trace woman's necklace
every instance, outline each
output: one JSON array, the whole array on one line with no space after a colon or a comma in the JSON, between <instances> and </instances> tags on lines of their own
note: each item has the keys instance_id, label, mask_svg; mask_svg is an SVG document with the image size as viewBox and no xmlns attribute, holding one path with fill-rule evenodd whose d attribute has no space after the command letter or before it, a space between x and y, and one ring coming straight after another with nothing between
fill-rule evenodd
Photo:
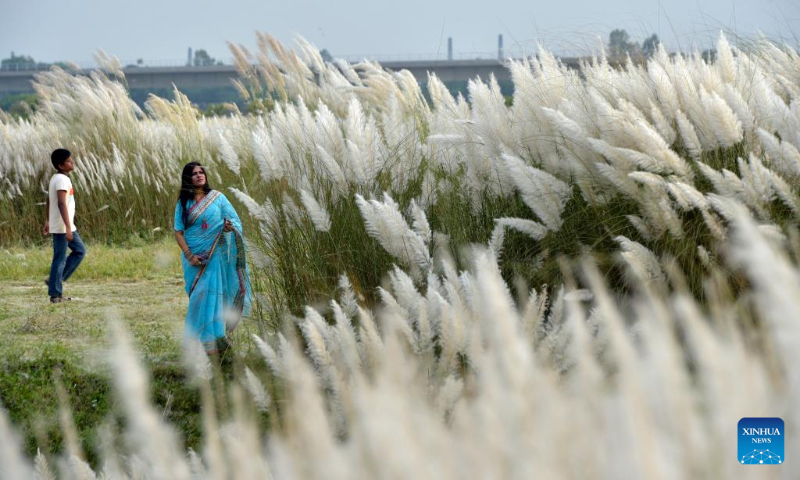
<instances>
[{"instance_id":1,"label":"woman's necklace","mask_svg":"<svg viewBox=\"0 0 800 480\"><path fill-rule=\"evenodd\" d=\"M197 194L195 194L195 198L194 198L196 203L202 200L205 196L206 195L204 191L203 193Z\"/></svg>"}]
</instances>

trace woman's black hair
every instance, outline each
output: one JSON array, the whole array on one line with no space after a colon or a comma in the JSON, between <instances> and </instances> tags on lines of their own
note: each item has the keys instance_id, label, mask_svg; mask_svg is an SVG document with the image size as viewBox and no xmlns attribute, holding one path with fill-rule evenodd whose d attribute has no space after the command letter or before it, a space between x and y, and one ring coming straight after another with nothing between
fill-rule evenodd
<instances>
[{"instance_id":1,"label":"woman's black hair","mask_svg":"<svg viewBox=\"0 0 800 480\"><path fill-rule=\"evenodd\" d=\"M186 206L189 200L193 200L195 195L195 188L192 182L192 174L195 167L200 167L205 175L206 173L205 169L199 162L191 162L186 164L183 168L181 176L181 187L178 198L182 209L182 219L185 226L188 219L188 212ZM208 178L206 174L206 182L203 186L203 191L207 194L212 190L208 183Z\"/></svg>"}]
</instances>

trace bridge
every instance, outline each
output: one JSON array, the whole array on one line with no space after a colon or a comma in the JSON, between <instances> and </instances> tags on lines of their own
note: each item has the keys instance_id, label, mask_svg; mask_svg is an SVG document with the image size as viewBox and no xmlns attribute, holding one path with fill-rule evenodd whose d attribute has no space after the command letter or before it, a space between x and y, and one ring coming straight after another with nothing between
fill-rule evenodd
<instances>
[{"instance_id":1,"label":"bridge","mask_svg":"<svg viewBox=\"0 0 800 480\"><path fill-rule=\"evenodd\" d=\"M179 89L232 87L232 80L240 78L235 67L230 65L217 65L198 67L193 66L179 67L129 67L123 69L130 89L149 90L172 88L173 83ZM478 76L487 80L492 73L499 82L510 81L510 75L503 61L492 59L476 59L474 60L428 60L392 61L380 62L383 67L393 71L408 70L414 75L418 82L425 83L429 72L435 73L443 82L465 82ZM35 71L0 71L0 97L15 93L32 93ZM579 67L579 58L561 58L562 63L572 68Z\"/></svg>"}]
</instances>

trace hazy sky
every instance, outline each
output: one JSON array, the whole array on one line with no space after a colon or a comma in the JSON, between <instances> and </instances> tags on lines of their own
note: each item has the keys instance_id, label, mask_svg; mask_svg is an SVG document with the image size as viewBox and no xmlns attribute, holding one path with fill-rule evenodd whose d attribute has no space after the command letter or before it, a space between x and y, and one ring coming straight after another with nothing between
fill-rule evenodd
<instances>
[{"instance_id":1,"label":"hazy sky","mask_svg":"<svg viewBox=\"0 0 800 480\"><path fill-rule=\"evenodd\" d=\"M503 33L507 51L516 46L532 51L538 40L557 54L587 53L606 40L612 28L625 28L635 41L655 32L669 48L708 47L721 29L752 37L758 30L771 37L789 40L796 46L800 37L800 0L570 0L456 1L414 0L383 2L375 0L281 1L237 0L0 0L0 58L7 58L11 51L31 56L38 61L70 60L80 63L89 62L98 47L128 63L140 57L147 63L186 61L187 47L204 48L214 57L229 61L226 39L255 49L255 30L269 32L282 41L291 41L294 35L301 35L320 48L326 48L335 56L362 54L409 54L446 57L446 37L453 37L455 54L497 51L497 35Z\"/></svg>"}]
</instances>

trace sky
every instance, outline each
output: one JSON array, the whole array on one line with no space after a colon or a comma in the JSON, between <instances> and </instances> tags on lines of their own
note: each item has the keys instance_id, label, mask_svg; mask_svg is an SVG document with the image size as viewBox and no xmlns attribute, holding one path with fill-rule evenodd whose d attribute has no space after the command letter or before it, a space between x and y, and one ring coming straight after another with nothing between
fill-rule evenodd
<instances>
[{"instance_id":1,"label":"sky","mask_svg":"<svg viewBox=\"0 0 800 480\"><path fill-rule=\"evenodd\" d=\"M711 47L720 30L749 39L758 33L796 45L800 36L800 0L515 0L511 1L475 0L444 1L430 0L383 1L377 0L278 1L235 0L0 0L0 59L11 55L28 55L41 62L72 61L82 65L91 64L93 54L100 48L128 64L141 58L148 65L178 65L186 62L188 47L205 49L211 56L229 63L231 57L226 40L256 49L255 31L266 32L289 44L297 35L341 58L379 55L384 61L396 57L447 58L447 37L452 37L455 57L468 57L497 52L497 35L503 33L507 56L519 52L534 52L540 43L558 55L591 54L607 41L610 30L623 27L637 42L655 32L670 50Z\"/></svg>"}]
</instances>

